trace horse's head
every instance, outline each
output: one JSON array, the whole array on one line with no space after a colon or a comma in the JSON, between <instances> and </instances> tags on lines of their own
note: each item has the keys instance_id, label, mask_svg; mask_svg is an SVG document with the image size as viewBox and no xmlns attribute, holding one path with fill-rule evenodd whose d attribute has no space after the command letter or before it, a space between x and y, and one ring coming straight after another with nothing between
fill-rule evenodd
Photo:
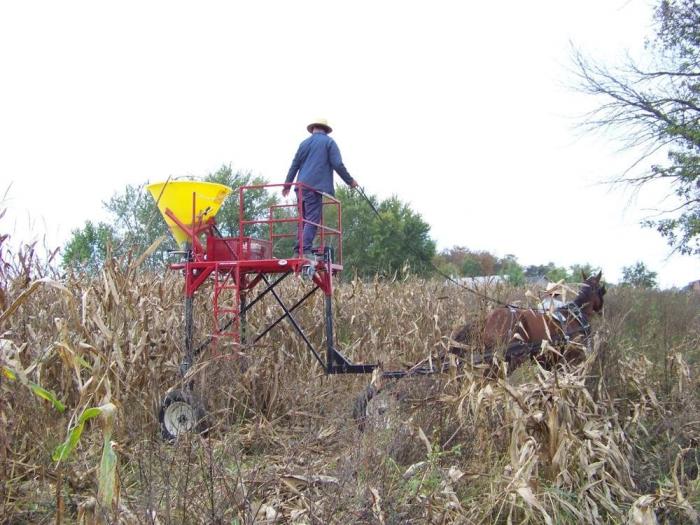
<instances>
[{"instance_id":1,"label":"horse's head","mask_svg":"<svg viewBox=\"0 0 700 525\"><path fill-rule=\"evenodd\" d=\"M597 275L592 275L588 277L582 272L583 281L582 288L576 301L581 306L585 305L594 312L598 313L602 310L606 291L605 285L601 284L602 272L601 270Z\"/></svg>"}]
</instances>

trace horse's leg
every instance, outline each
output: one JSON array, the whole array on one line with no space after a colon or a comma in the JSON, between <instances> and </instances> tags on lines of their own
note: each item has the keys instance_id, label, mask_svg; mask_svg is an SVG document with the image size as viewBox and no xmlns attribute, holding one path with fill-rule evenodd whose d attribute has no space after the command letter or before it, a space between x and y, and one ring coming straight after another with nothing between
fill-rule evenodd
<instances>
[{"instance_id":1,"label":"horse's leg","mask_svg":"<svg viewBox=\"0 0 700 525\"><path fill-rule=\"evenodd\" d=\"M531 344L520 341L518 342L512 343L506 348L505 355L505 361L507 365L507 374L510 375L531 357Z\"/></svg>"},{"instance_id":2,"label":"horse's leg","mask_svg":"<svg viewBox=\"0 0 700 525\"><path fill-rule=\"evenodd\" d=\"M488 365L483 374L486 379L493 380L497 379L500 368L498 361L494 359L496 353L494 349L489 347L485 347L483 353L483 363Z\"/></svg>"},{"instance_id":3,"label":"horse's leg","mask_svg":"<svg viewBox=\"0 0 700 525\"><path fill-rule=\"evenodd\" d=\"M465 358L467 355L467 350L473 345L474 333L473 327L469 324L465 324L460 328L452 333L450 337L450 343L448 347L448 353L456 356L459 358Z\"/></svg>"},{"instance_id":4,"label":"horse's leg","mask_svg":"<svg viewBox=\"0 0 700 525\"><path fill-rule=\"evenodd\" d=\"M500 367L497 362L493 359L497 352L509 342L513 334L514 327L518 324L517 314L508 308L499 308L492 311L486 320L483 332L482 338L484 361L488 361L489 366L483 375L490 379L495 379L498 375ZM510 373L509 369L506 373Z\"/></svg>"},{"instance_id":5,"label":"horse's leg","mask_svg":"<svg viewBox=\"0 0 700 525\"><path fill-rule=\"evenodd\" d=\"M557 323L548 315L528 311L522 317L519 328L525 334L524 341L528 341L528 357L539 364L544 370L551 370L558 362L561 357L559 353L548 351L543 353L541 346L543 341L548 341L553 345L562 332L562 327Z\"/></svg>"}]
</instances>

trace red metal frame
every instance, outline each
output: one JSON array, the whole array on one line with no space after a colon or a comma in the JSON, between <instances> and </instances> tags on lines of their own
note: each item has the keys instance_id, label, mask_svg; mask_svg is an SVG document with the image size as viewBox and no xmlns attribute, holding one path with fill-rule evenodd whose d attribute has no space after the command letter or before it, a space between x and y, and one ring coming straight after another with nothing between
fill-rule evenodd
<instances>
[{"instance_id":1,"label":"red metal frame","mask_svg":"<svg viewBox=\"0 0 700 525\"><path fill-rule=\"evenodd\" d=\"M265 225L269 228L268 242L274 248L275 242L281 239L294 237L294 234L284 233L275 233L275 225L297 223L297 245L302 246L302 232L304 224L315 224L318 228L317 237L320 241L318 249L321 254L331 239L336 239L337 245L334 257L342 266L342 216L340 202L333 196L323 193L323 205L321 223L316 223L303 219L302 215L303 203L303 190L316 191L302 183L294 183L288 186L293 188L298 197L296 204L280 204L270 206L267 219L248 219L244 218L245 208L245 193L249 191L273 188L284 188L287 184L273 184L244 186L239 189L239 232L244 232L246 226ZM331 208L335 210L335 224L339 225L335 228L328 225L325 220L326 212ZM296 210L296 216L275 218L274 214L275 210Z\"/></svg>"},{"instance_id":2,"label":"red metal frame","mask_svg":"<svg viewBox=\"0 0 700 525\"><path fill-rule=\"evenodd\" d=\"M251 290L263 280L265 274L298 273L311 264L307 259L293 256L290 252L290 258L273 257L276 244L282 240L296 236L300 247L303 225L308 222L302 218L303 191L295 191L300 197L296 204L271 205L266 218L245 217L245 205L247 192L258 190L281 189L285 184L246 185L239 188L239 235L234 237L221 237L218 233L215 220L211 218L207 220L195 216L195 194L193 194L193 212L191 225L186 225L169 210L164 213L187 234L189 241L188 260L170 265L171 269L185 272L185 298L193 298L197 290L212 276L214 284L212 312L214 337L230 337L237 343L241 343L241 305ZM333 293L333 276L342 270L342 218L340 202L332 196L324 194L323 199L321 223L317 224L317 238L320 242L319 250L322 254L328 245L335 244L334 262L329 265L324 260L313 263L314 272L312 279L328 298ZM246 230L256 226L269 232L266 240L245 235ZM276 233L275 229L281 225L296 224L297 233ZM296 183L289 186L299 190L313 190L304 184ZM227 315L232 321L226 330L222 330L222 321ZM332 227L325 220L327 211L334 218ZM274 215L283 209L280 219Z\"/></svg>"}]
</instances>

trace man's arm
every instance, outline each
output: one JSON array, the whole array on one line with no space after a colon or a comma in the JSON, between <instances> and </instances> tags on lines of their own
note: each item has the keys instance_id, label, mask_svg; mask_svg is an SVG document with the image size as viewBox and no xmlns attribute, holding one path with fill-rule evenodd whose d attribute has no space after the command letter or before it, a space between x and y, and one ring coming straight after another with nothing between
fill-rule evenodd
<instances>
[{"instance_id":1,"label":"man's arm","mask_svg":"<svg viewBox=\"0 0 700 525\"><path fill-rule=\"evenodd\" d=\"M302 145L300 145L294 157L291 165L285 180L285 185L282 191L282 195L285 197L290 193L291 184L294 180L301 166L302 160L304 155L302 151Z\"/></svg>"},{"instance_id":2,"label":"man's arm","mask_svg":"<svg viewBox=\"0 0 700 525\"><path fill-rule=\"evenodd\" d=\"M332 167L338 174L342 178L345 183L351 187L357 187L357 182L352 177L344 165L342 159L339 149L335 141L331 140L329 144L329 159Z\"/></svg>"}]
</instances>

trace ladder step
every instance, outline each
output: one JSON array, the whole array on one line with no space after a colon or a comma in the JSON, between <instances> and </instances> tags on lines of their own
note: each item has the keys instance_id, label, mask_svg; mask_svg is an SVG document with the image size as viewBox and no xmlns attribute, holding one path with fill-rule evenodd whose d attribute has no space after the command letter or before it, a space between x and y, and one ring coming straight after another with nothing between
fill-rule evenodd
<instances>
[{"instance_id":1,"label":"ladder step","mask_svg":"<svg viewBox=\"0 0 700 525\"><path fill-rule=\"evenodd\" d=\"M238 332L220 332L222 333L212 334L213 339L214 338L236 338L240 335L239 334Z\"/></svg>"}]
</instances>

